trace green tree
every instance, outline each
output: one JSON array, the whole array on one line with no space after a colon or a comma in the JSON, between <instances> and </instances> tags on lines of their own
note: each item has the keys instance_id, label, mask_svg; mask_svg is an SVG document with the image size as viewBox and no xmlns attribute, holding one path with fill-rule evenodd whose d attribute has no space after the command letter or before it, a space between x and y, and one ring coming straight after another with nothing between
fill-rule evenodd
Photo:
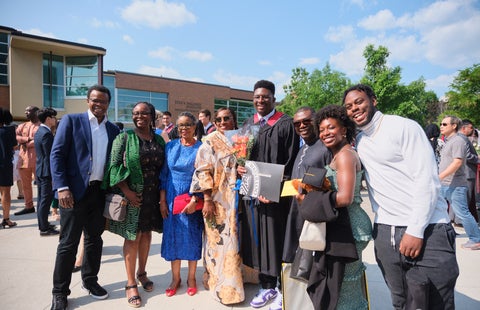
<instances>
[{"instance_id":1,"label":"green tree","mask_svg":"<svg viewBox=\"0 0 480 310\"><path fill-rule=\"evenodd\" d=\"M474 65L465 69L460 71L450 86L451 91L447 92L448 101L446 108L445 114L452 114L462 118L469 118L476 126L480 126L480 64L474 64Z\"/></svg>"},{"instance_id":2,"label":"green tree","mask_svg":"<svg viewBox=\"0 0 480 310\"><path fill-rule=\"evenodd\" d=\"M322 107L329 104L340 104L342 99L343 91L352 84L345 74L331 69L330 65L327 63L324 68L320 70L316 69L310 74L303 68L296 68L292 70L292 76L290 84L283 86L286 96L278 107L279 110L292 116L298 108L302 106L309 106L317 110Z\"/></svg>"}]
</instances>

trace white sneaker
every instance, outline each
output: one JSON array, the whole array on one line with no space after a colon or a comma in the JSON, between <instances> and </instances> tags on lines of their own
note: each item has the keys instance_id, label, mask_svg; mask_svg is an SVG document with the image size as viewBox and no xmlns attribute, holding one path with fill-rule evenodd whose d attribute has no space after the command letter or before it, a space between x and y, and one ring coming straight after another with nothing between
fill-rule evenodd
<instances>
[{"instance_id":1,"label":"white sneaker","mask_svg":"<svg viewBox=\"0 0 480 310\"><path fill-rule=\"evenodd\" d=\"M274 300L271 304L269 308L269 310L282 310L283 297L281 292L276 287L277 294Z\"/></svg>"},{"instance_id":2,"label":"white sneaker","mask_svg":"<svg viewBox=\"0 0 480 310\"><path fill-rule=\"evenodd\" d=\"M250 303L251 306L255 308L259 308L264 306L265 305L271 300L275 298L279 292L275 289L260 289L259 291Z\"/></svg>"}]
</instances>

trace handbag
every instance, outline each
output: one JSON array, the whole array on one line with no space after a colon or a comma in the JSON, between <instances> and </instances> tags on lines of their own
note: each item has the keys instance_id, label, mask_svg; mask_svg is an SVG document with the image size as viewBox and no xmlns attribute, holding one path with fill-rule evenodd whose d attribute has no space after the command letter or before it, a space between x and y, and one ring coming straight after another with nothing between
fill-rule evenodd
<instances>
[{"instance_id":1,"label":"handbag","mask_svg":"<svg viewBox=\"0 0 480 310\"><path fill-rule=\"evenodd\" d=\"M173 214L179 214L185 209L186 205L190 202L191 198L191 197L188 192L187 193L176 196L174 199L173 208ZM203 209L203 206L204 202L202 198L196 197L197 198L197 202L195 210L197 211Z\"/></svg>"},{"instance_id":2,"label":"handbag","mask_svg":"<svg viewBox=\"0 0 480 310\"><path fill-rule=\"evenodd\" d=\"M106 194L105 201L105 206L103 214L105 218L120 222L125 220L126 212L126 208L128 203L127 199L122 196L123 195L110 193Z\"/></svg>"},{"instance_id":3,"label":"handbag","mask_svg":"<svg viewBox=\"0 0 480 310\"><path fill-rule=\"evenodd\" d=\"M302 281L308 282L313 263L314 257L314 251L306 250L299 247L296 252L295 257L291 265L290 278L296 279Z\"/></svg>"},{"instance_id":4,"label":"handbag","mask_svg":"<svg viewBox=\"0 0 480 310\"><path fill-rule=\"evenodd\" d=\"M312 222L305 220L299 239L299 247L306 250L317 251L324 251L326 244L326 222Z\"/></svg>"}]
</instances>

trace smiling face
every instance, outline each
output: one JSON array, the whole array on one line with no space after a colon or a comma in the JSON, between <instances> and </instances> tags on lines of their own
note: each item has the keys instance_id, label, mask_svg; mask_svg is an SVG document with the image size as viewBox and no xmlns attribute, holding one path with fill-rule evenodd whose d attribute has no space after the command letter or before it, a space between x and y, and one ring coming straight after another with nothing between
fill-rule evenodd
<instances>
[{"instance_id":1,"label":"smiling face","mask_svg":"<svg viewBox=\"0 0 480 310\"><path fill-rule=\"evenodd\" d=\"M363 126L369 123L372 119L376 111L377 100L374 98L370 99L365 92L356 90L352 90L345 96L344 105L347 111L348 117L358 126Z\"/></svg>"},{"instance_id":2,"label":"smiling face","mask_svg":"<svg viewBox=\"0 0 480 310\"><path fill-rule=\"evenodd\" d=\"M258 88L254 90L253 102L254 106L258 114L262 115L260 116L265 116L269 114L274 108L275 100L275 98L270 90L266 88Z\"/></svg>"},{"instance_id":3,"label":"smiling face","mask_svg":"<svg viewBox=\"0 0 480 310\"><path fill-rule=\"evenodd\" d=\"M132 119L135 126L136 127L140 129L150 129L150 128L152 124L152 117L150 108L146 104L142 103L136 105L132 111Z\"/></svg>"},{"instance_id":4,"label":"smiling face","mask_svg":"<svg viewBox=\"0 0 480 310\"><path fill-rule=\"evenodd\" d=\"M215 124L218 131L223 134L225 131L229 130L233 130L235 127L235 123L233 115L231 114L229 110L222 110L217 113L217 114L215 118Z\"/></svg>"},{"instance_id":5,"label":"smiling face","mask_svg":"<svg viewBox=\"0 0 480 310\"><path fill-rule=\"evenodd\" d=\"M192 119L187 116L180 116L177 121L177 125L180 138L184 139L189 140L193 139L195 135L196 125L192 120Z\"/></svg>"},{"instance_id":6,"label":"smiling face","mask_svg":"<svg viewBox=\"0 0 480 310\"><path fill-rule=\"evenodd\" d=\"M346 136L347 131L346 127L342 126L338 120L334 118L326 118L321 121L319 125L319 137L327 148L331 149L335 149L344 145L347 141Z\"/></svg>"},{"instance_id":7,"label":"smiling face","mask_svg":"<svg viewBox=\"0 0 480 310\"><path fill-rule=\"evenodd\" d=\"M306 143L312 142L317 139L314 130L314 125L312 112L309 110L301 110L294 114L293 122L296 133L304 139Z\"/></svg>"},{"instance_id":8,"label":"smiling face","mask_svg":"<svg viewBox=\"0 0 480 310\"><path fill-rule=\"evenodd\" d=\"M109 97L107 93L104 93L97 90L92 90L89 97L87 100L88 105L90 110L97 119L100 123L104 118L107 113L108 108L109 104Z\"/></svg>"}]
</instances>

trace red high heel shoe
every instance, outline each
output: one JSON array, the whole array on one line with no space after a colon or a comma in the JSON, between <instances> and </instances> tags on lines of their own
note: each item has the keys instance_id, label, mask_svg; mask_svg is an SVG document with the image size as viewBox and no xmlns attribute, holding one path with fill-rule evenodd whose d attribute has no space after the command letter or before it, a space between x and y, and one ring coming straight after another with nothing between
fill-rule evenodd
<instances>
[{"instance_id":1,"label":"red high heel shoe","mask_svg":"<svg viewBox=\"0 0 480 310\"><path fill-rule=\"evenodd\" d=\"M179 286L180 286L181 282L181 279L176 286L172 288L171 286L167 288L165 292L167 297L171 297L175 295Z\"/></svg>"},{"instance_id":2,"label":"red high heel shoe","mask_svg":"<svg viewBox=\"0 0 480 310\"><path fill-rule=\"evenodd\" d=\"M194 296L197 293L196 280L195 283L193 287L188 287L187 292L188 295L190 296Z\"/></svg>"}]
</instances>

